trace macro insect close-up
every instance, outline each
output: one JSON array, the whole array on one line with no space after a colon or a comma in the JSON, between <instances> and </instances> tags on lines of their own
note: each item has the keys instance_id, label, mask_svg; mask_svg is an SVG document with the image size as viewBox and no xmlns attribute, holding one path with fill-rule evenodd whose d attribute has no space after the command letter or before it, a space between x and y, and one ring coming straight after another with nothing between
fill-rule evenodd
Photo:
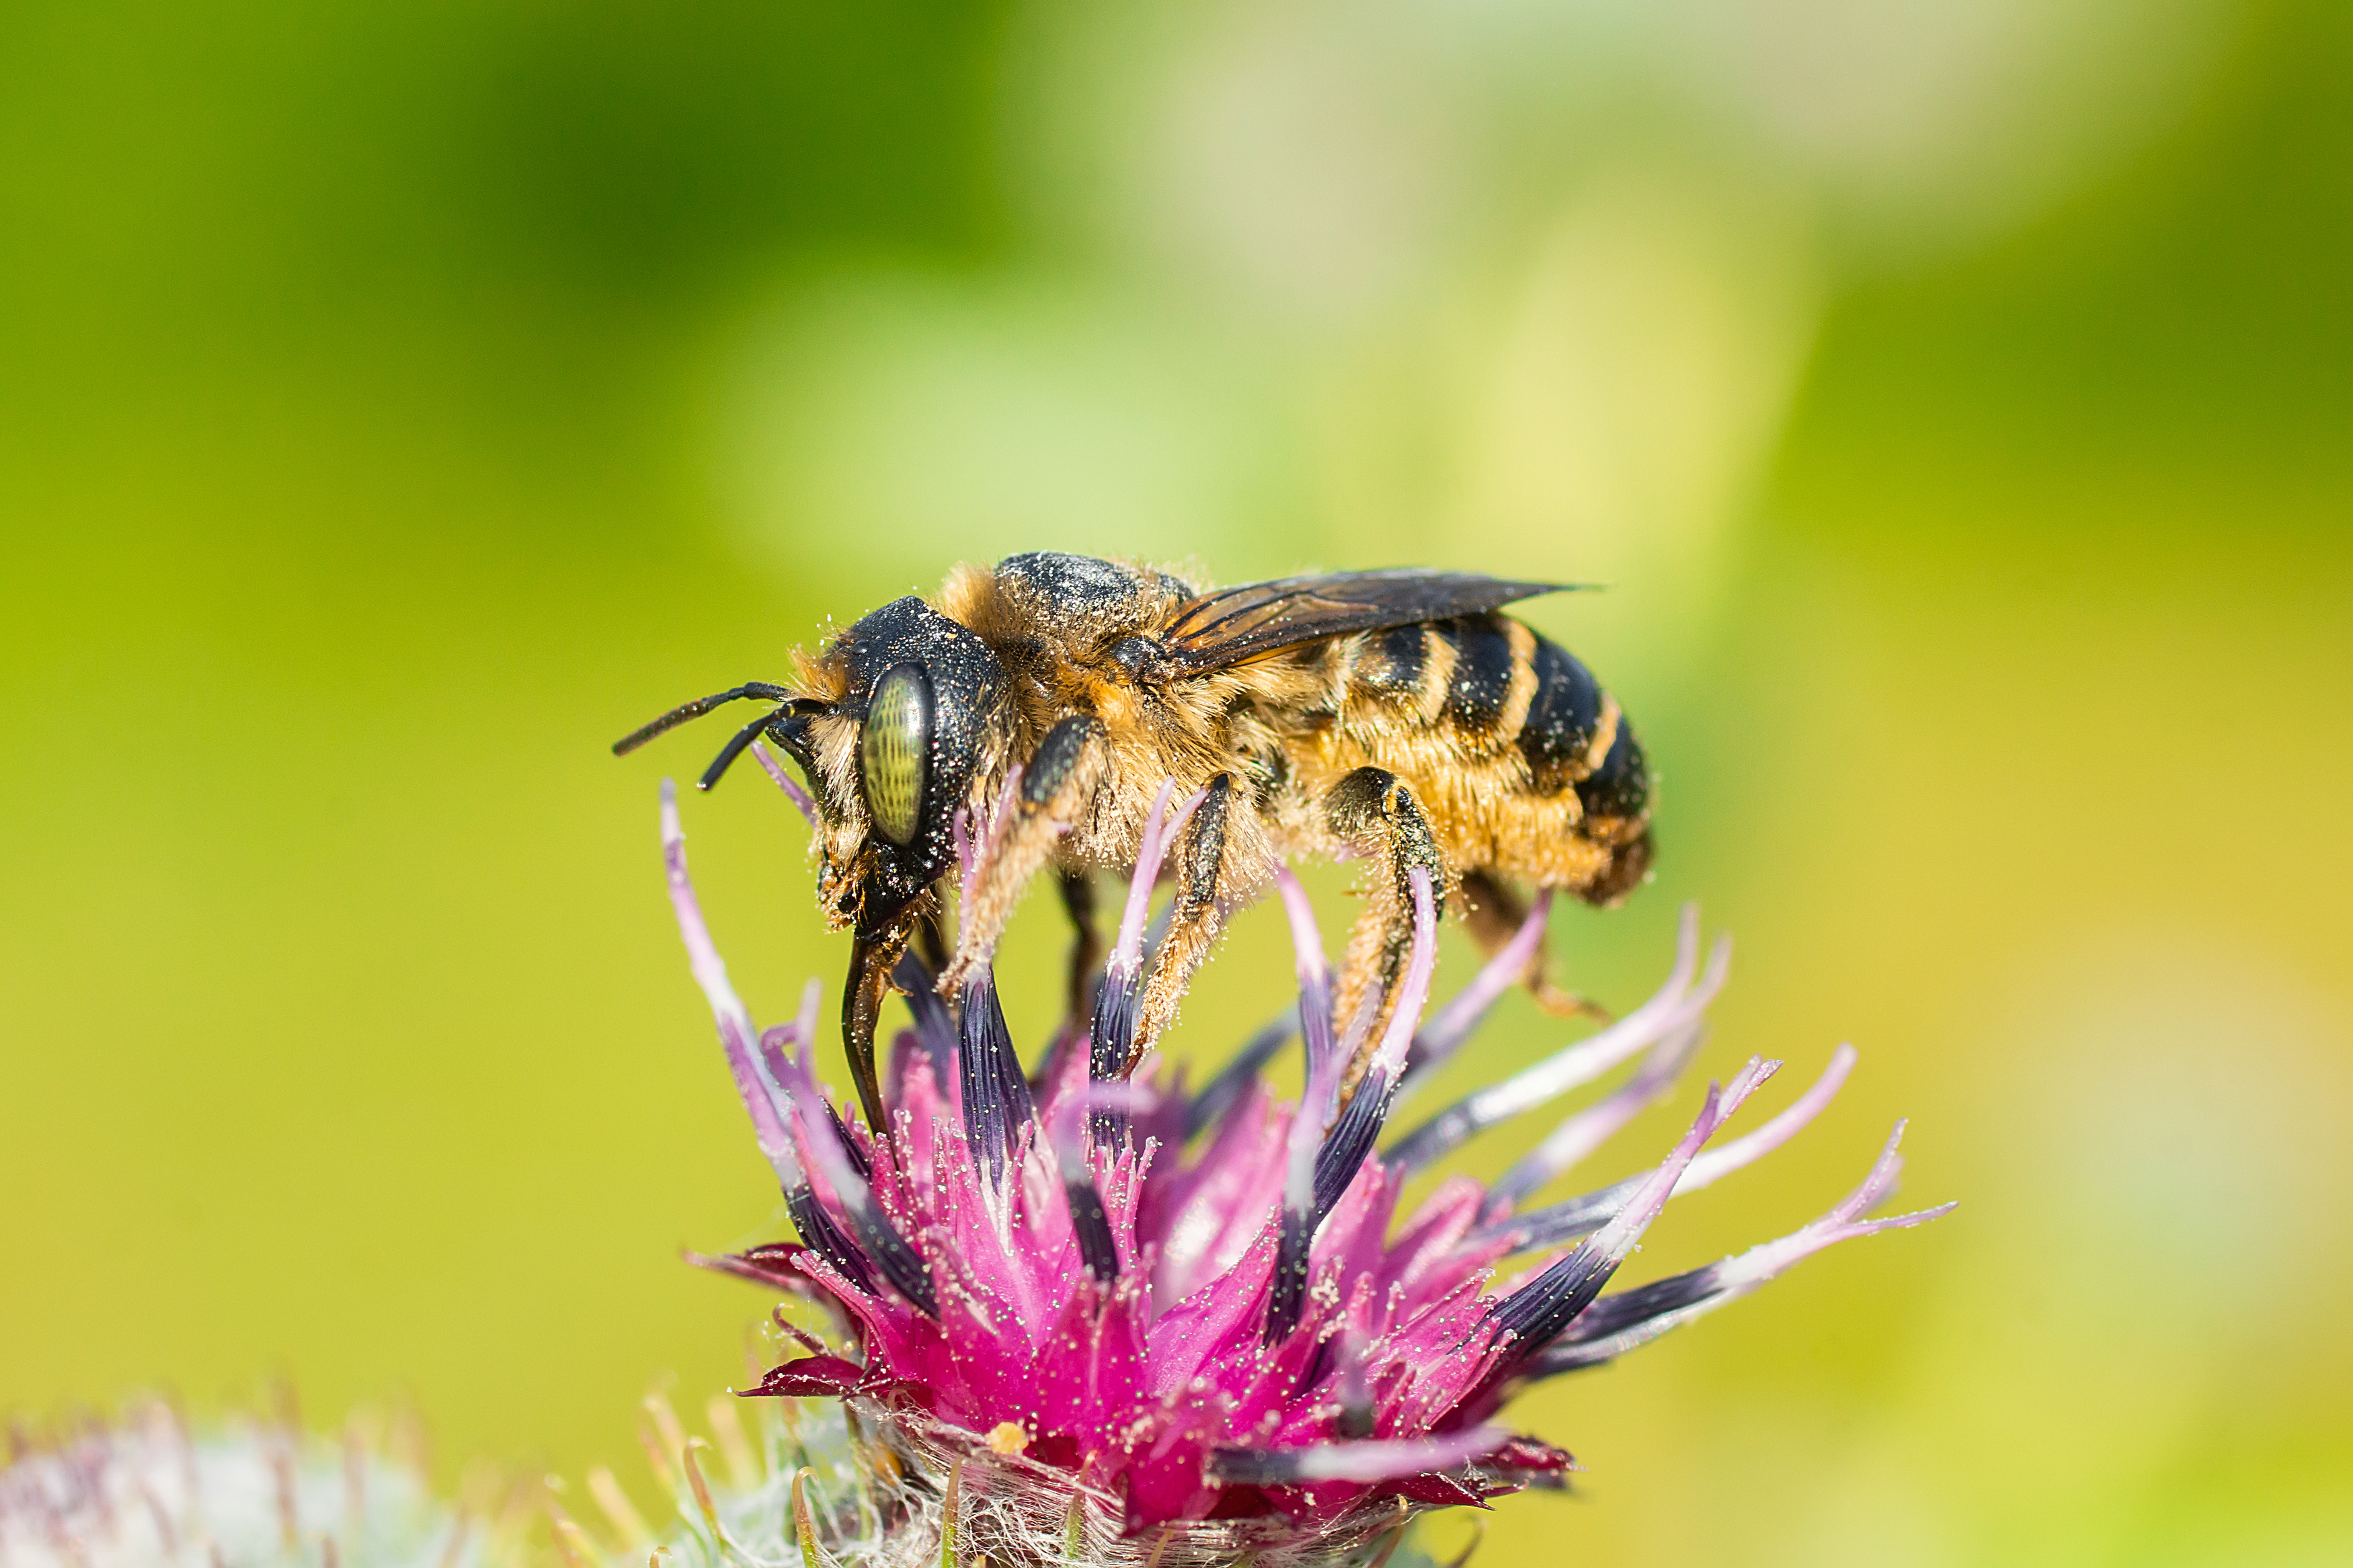
<instances>
[{"instance_id":1,"label":"macro insect close-up","mask_svg":"<svg viewBox=\"0 0 2353 1568\"><path fill-rule=\"evenodd\" d=\"M1491 952L1511 938L1527 913L1519 883L1608 905L1631 890L1651 865L1651 773L1631 722L1582 662L1500 609L1561 586L1409 568L1293 577L1216 590L1148 566L1057 552L1029 552L955 571L934 601L905 596L859 619L783 681L745 683L678 707L615 744L625 753L679 724L740 699L777 704L737 731L701 777L706 790L764 736L802 765L820 826L822 905L855 939L843 1012L843 1037L869 1117L881 1124L873 1043L880 1003L916 931L932 933L937 984L952 995L978 953L992 947L1032 877L1051 864L1079 933L1071 966L1073 1013L1097 959L1092 873L1137 862L1164 781L1177 792L1172 921L1103 1076L1122 1074L1162 1033L1229 911L1263 891L1272 867L1293 855L1364 856L1372 865L1336 999L1343 1019L1369 1005L1376 1027L1405 963L1412 927L1408 873L1419 866ZM1014 806L952 954L937 943L938 883L955 863L958 816L976 822L1007 792ZM1528 985L1557 1011L1577 1005L1546 981L1540 953L1527 967Z\"/></svg>"},{"instance_id":2,"label":"macro insect close-up","mask_svg":"<svg viewBox=\"0 0 2353 1568\"><path fill-rule=\"evenodd\" d=\"M2289 1568L2353 1560L2353 9L2340 0L989 4L30 1L0 17L0 1568Z\"/></svg>"}]
</instances>

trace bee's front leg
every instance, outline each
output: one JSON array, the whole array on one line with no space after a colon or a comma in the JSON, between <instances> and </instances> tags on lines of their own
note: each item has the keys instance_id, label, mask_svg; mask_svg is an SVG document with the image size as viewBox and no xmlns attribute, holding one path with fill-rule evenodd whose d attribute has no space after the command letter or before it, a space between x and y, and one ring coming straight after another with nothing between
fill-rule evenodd
<instances>
[{"instance_id":1,"label":"bee's front leg","mask_svg":"<svg viewBox=\"0 0 2353 1568\"><path fill-rule=\"evenodd\" d=\"M1087 809L1108 763L1103 727L1092 715L1073 715L1054 725L1024 764L1005 819L988 825L982 854L965 889L955 951L939 983L942 994L955 994L994 950L1022 892L1051 857L1056 841Z\"/></svg>"},{"instance_id":2,"label":"bee's front leg","mask_svg":"<svg viewBox=\"0 0 2353 1568\"><path fill-rule=\"evenodd\" d=\"M1444 910L1449 874L1428 818L1408 785L1387 770L1366 765L1345 776L1324 797L1325 815L1335 835L1376 862L1366 875L1367 907L1352 930L1335 1000L1335 1026L1345 1030L1353 1024L1373 987L1378 985L1382 999L1364 1039L1378 1040L1411 951L1414 917L1409 871L1418 866L1428 871L1439 913ZM1343 1096L1352 1092L1367 1057L1361 1048L1343 1079Z\"/></svg>"}]
</instances>

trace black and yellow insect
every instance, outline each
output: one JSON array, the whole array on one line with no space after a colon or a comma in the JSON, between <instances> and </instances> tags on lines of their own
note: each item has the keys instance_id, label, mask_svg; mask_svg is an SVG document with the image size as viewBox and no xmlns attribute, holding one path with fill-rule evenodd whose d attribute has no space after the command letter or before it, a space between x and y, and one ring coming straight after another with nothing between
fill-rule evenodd
<instances>
[{"instance_id":1,"label":"black and yellow insect","mask_svg":"<svg viewBox=\"0 0 2353 1568\"><path fill-rule=\"evenodd\" d=\"M938 913L937 884L955 864L954 822L960 810L979 820L1021 769L1001 844L965 897L966 918L939 984L952 991L971 955L988 950L1034 873L1056 865L1082 936L1073 974L1086 974L1095 955L1088 879L1095 868L1132 866L1162 783L1202 795L1171 856L1176 885L1173 919L1145 979L1132 1036L1131 1060L1163 1030L1228 911L1263 889L1281 857L1306 854L1370 856L1376 864L1341 977L1335 1012L1346 1020L1376 983L1391 991L1410 939L1409 869L1420 865L1491 950L1518 923L1520 881L1612 903L1640 881L1650 860L1650 781L1643 754L1619 707L1577 658L1498 610L1558 585L1409 569L1305 576L1212 591L1145 565L1041 552L955 570L933 601L909 595L864 616L814 657L797 652L791 680L746 684L677 708L615 745L623 753L679 723L741 698L778 705L738 731L702 777L707 789L750 743L765 736L800 763L819 812L822 901L831 921L855 932L844 1010L844 1039L871 1117L877 1110L872 1041L882 997L913 932ZM1531 966L1528 983L1555 1005L1569 1005Z\"/></svg>"}]
</instances>

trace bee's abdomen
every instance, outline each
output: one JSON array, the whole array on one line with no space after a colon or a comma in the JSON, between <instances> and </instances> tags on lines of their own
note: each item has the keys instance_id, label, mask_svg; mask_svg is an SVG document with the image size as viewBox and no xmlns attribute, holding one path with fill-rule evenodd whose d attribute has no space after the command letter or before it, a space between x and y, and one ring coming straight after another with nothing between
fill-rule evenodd
<instances>
[{"instance_id":1,"label":"bee's abdomen","mask_svg":"<svg viewBox=\"0 0 2353 1568\"><path fill-rule=\"evenodd\" d=\"M1587 818L1640 822L1647 814L1651 791L1647 761L1629 722L1585 665L1554 643L1537 637L1533 659L1536 687L1517 741L1536 790L1548 795L1573 786Z\"/></svg>"},{"instance_id":2,"label":"bee's abdomen","mask_svg":"<svg viewBox=\"0 0 2353 1568\"><path fill-rule=\"evenodd\" d=\"M1377 703L1400 701L1421 710L1420 723L1440 725L1467 746L1466 758L1517 749L1527 768L1527 789L1547 797L1574 790L1588 818L1641 821L1647 812L1651 787L1646 760L1630 725L1588 668L1565 649L1518 622L1498 616L1480 616L1391 628L1356 644L1338 671L1343 683Z\"/></svg>"},{"instance_id":3,"label":"bee's abdomen","mask_svg":"<svg viewBox=\"0 0 2353 1568\"><path fill-rule=\"evenodd\" d=\"M1455 658L1446 690L1445 712L1460 730L1474 734L1493 731L1506 718L1515 662L1512 636L1498 617L1487 616L1461 620L1432 632L1453 644Z\"/></svg>"},{"instance_id":4,"label":"bee's abdomen","mask_svg":"<svg viewBox=\"0 0 2353 1568\"><path fill-rule=\"evenodd\" d=\"M1395 627L1370 637L1356 655L1350 673L1356 682L1375 697L1410 698L1421 689L1430 659L1426 628L1416 624Z\"/></svg>"},{"instance_id":5,"label":"bee's abdomen","mask_svg":"<svg viewBox=\"0 0 2353 1568\"><path fill-rule=\"evenodd\" d=\"M1332 646L1321 668L1332 705L1310 713L1341 749L1335 760L1348 767L1366 763L1398 771L1434 802L1464 864L1571 890L1587 902L1610 903L1639 883L1650 862L1651 777L1643 751L1619 707L1583 662L1515 619L1490 614L1404 626Z\"/></svg>"},{"instance_id":6,"label":"bee's abdomen","mask_svg":"<svg viewBox=\"0 0 2353 1568\"><path fill-rule=\"evenodd\" d=\"M1651 841L1648 827L1652 792L1648 763L1630 723L1584 664L1556 645L1537 637L1532 660L1536 684L1517 743L1529 770L1529 787L1538 795L1556 796L1573 790L1580 810L1571 837L1588 847L1578 857L1586 862L1569 883L1579 899L1595 904L1613 904L1641 882L1651 861Z\"/></svg>"},{"instance_id":7,"label":"bee's abdomen","mask_svg":"<svg viewBox=\"0 0 2353 1568\"><path fill-rule=\"evenodd\" d=\"M1547 794L1595 773L1594 747L1603 727L1608 701L1597 679L1583 664L1555 643L1536 636L1533 661L1536 685L1517 742L1538 790Z\"/></svg>"},{"instance_id":8,"label":"bee's abdomen","mask_svg":"<svg viewBox=\"0 0 2353 1568\"><path fill-rule=\"evenodd\" d=\"M1620 718L1614 738L1599 768L1575 786L1588 819L1612 818L1639 821L1647 815L1651 798L1651 784L1646 758L1629 723Z\"/></svg>"}]
</instances>

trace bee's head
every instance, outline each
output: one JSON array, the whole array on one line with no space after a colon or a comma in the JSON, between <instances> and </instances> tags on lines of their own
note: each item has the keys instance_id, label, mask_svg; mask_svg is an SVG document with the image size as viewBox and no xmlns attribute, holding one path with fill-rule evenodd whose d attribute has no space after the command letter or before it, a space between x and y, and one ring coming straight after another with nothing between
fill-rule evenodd
<instances>
[{"instance_id":1,"label":"bee's head","mask_svg":"<svg viewBox=\"0 0 2353 1568\"><path fill-rule=\"evenodd\" d=\"M868 938L890 931L955 859L953 819L966 799L1005 701L1005 673L985 641L913 595L873 611L849 627L810 668L807 689L754 682L683 705L616 744L621 753L726 701L747 697L781 704L737 731L702 776L698 787L709 790L753 742L765 738L800 762L821 815L825 903Z\"/></svg>"},{"instance_id":2,"label":"bee's head","mask_svg":"<svg viewBox=\"0 0 2353 1568\"><path fill-rule=\"evenodd\" d=\"M832 820L860 830L851 863L840 865L829 843L827 859L834 907L855 919L861 936L874 934L894 922L954 861L953 819L966 801L1006 702L1006 675L982 638L911 595L866 615L840 636L820 663L840 679L840 693L828 712L806 720L806 749L797 750Z\"/></svg>"}]
</instances>

